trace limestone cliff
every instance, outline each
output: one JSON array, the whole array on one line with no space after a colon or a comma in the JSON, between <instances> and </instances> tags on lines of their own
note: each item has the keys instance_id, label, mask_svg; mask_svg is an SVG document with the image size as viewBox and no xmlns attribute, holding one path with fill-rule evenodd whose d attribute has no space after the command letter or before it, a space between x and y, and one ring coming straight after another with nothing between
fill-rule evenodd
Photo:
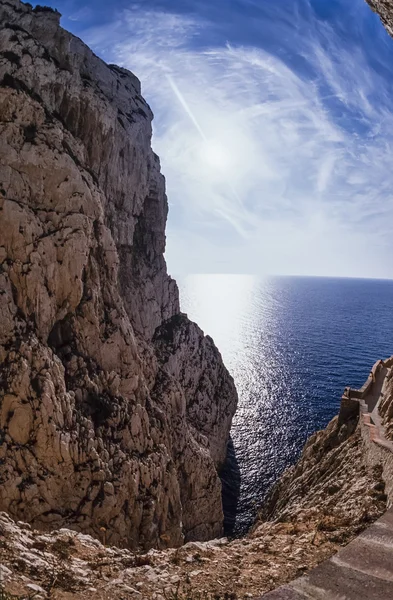
<instances>
[{"instance_id":1,"label":"limestone cliff","mask_svg":"<svg viewBox=\"0 0 393 600\"><path fill-rule=\"evenodd\" d=\"M81 41L59 27L59 13L23 4L18 0L0 0L0 509L41 529L67 526L99 537L105 528L107 542L133 547L177 545L185 540L206 539L222 534L221 488L217 470L224 458L231 420L237 401L235 387L211 339L179 312L178 289L167 273L164 257L167 202L158 158L150 148L152 112L142 97L138 79L125 69L103 63Z\"/></svg>"},{"instance_id":2,"label":"limestone cliff","mask_svg":"<svg viewBox=\"0 0 393 600\"><path fill-rule=\"evenodd\" d=\"M29 526L14 522L4 513L0 513L0 566L6 591L22 596L35 591L43 598L69 599L71 593L86 600L102 597L123 598L133 595L147 599L180 598L219 600L258 598L264 593L303 574L340 549L386 510L385 480L382 466L368 450L356 418L340 424L336 417L324 431L318 432L311 437L298 464L287 471L274 489L265 509L265 514L245 538L232 540L222 539L205 542L191 542L177 549L152 550L147 554L136 554L125 549L107 547L87 536L63 529L44 535ZM104 531L101 540L105 542Z\"/></svg>"},{"instance_id":3,"label":"limestone cliff","mask_svg":"<svg viewBox=\"0 0 393 600\"><path fill-rule=\"evenodd\" d=\"M387 30L389 34L393 36L393 0L366 0L374 12L378 13L380 17L382 22Z\"/></svg>"},{"instance_id":4,"label":"limestone cliff","mask_svg":"<svg viewBox=\"0 0 393 600\"><path fill-rule=\"evenodd\" d=\"M358 531L377 518L386 508L385 482L383 476L383 465L378 459L374 460L370 455L362 437L361 428L357 417L348 419L344 424L336 416L324 430L317 432L308 439L298 463L287 469L274 486L265 502L260 514L260 521L291 521L298 524L313 519L320 523L320 529L330 531L341 530L341 541L347 541Z\"/></svg>"},{"instance_id":5,"label":"limestone cliff","mask_svg":"<svg viewBox=\"0 0 393 600\"><path fill-rule=\"evenodd\" d=\"M393 362L393 358L383 362L376 361L372 373L360 390L347 390L343 396L339 416L334 418L323 431L316 432L308 441L298 462L283 474L271 491L252 530L241 539L229 540L224 538L206 542L191 542L177 549L150 550L146 555L106 545L106 531L101 532L101 543L87 536L63 529L44 534L23 523L15 523L6 513L0 513L0 567L6 592L25 596L34 590L43 598L68 599L70 593L88 600L98 597L125 598L129 593L153 600L168 598L188 598L218 600L256 598L265 592L300 576L334 554L384 513L393 500L393 453L373 437L364 411L374 405L374 399L387 389L382 382L390 382ZM196 398L199 406L217 393L224 399L229 389L219 384L222 379L222 366L219 362L214 366L207 361L212 349L212 342L208 337L199 345L200 332L196 326L190 326L184 316L177 315L162 325L154 335L156 352L168 375L175 377L185 391L189 414L196 428L208 437L208 430L200 412L193 412L189 398ZM192 374L203 369L205 374L203 380L197 383ZM191 370L185 369L185 357Z\"/></svg>"}]
</instances>

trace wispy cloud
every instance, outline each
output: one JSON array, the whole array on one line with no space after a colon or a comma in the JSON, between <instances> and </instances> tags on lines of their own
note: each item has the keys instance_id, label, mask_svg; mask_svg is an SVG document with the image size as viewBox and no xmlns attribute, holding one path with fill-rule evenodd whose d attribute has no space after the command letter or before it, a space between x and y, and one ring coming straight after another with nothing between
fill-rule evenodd
<instances>
[{"instance_id":1,"label":"wispy cloud","mask_svg":"<svg viewBox=\"0 0 393 600\"><path fill-rule=\"evenodd\" d=\"M67 18L71 21L73 21L78 22L78 21L82 22L90 19L92 15L92 10L89 6L84 6L73 12L70 13Z\"/></svg>"},{"instance_id":2,"label":"wispy cloud","mask_svg":"<svg viewBox=\"0 0 393 600\"><path fill-rule=\"evenodd\" d=\"M272 23L261 21L261 31L270 26L291 46L291 38L301 63L297 69L266 48L236 43L202 45L207 33L214 26L208 20L166 12L146 10L139 4L122 13L110 27L118 42L115 47L108 45L108 26L90 31L89 41L135 73L142 81L144 94L155 112L154 147L161 157L171 205L168 235L168 258L171 271L271 272L350 275L393 276L393 271L385 256L392 251L393 189L392 151L393 139L392 89L386 78L371 67L361 43L347 44L331 25L310 23L310 17L297 12L295 24L283 16Z\"/></svg>"}]
</instances>

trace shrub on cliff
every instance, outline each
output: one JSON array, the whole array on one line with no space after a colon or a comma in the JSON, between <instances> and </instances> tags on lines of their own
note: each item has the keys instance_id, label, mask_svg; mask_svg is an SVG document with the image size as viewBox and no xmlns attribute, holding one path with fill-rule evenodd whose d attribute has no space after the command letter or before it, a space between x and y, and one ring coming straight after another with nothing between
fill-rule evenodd
<instances>
[{"instance_id":1,"label":"shrub on cliff","mask_svg":"<svg viewBox=\"0 0 393 600\"><path fill-rule=\"evenodd\" d=\"M33 10L33 12L37 13L42 12L49 12L56 13L60 12L58 10L48 6L43 6L37 5Z\"/></svg>"}]
</instances>

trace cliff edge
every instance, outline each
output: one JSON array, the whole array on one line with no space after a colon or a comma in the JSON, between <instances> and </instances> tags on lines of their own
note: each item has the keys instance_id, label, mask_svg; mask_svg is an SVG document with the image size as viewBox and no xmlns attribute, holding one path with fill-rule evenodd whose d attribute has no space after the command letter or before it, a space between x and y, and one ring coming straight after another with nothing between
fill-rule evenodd
<instances>
[{"instance_id":1,"label":"cliff edge","mask_svg":"<svg viewBox=\"0 0 393 600\"><path fill-rule=\"evenodd\" d=\"M59 27L60 13L41 7L34 8L17 0L0 0L0 8L0 394L0 509L43 530L67 527L101 538L104 530L107 542L135 549L179 545L185 540L208 539L222 534L221 488L217 470L224 460L228 435L237 400L235 387L212 340L180 313L177 284L167 274L164 256L167 201L158 158L151 149L151 110L142 97L138 79L126 69L104 63L80 40Z\"/></svg>"},{"instance_id":2,"label":"cliff edge","mask_svg":"<svg viewBox=\"0 0 393 600\"><path fill-rule=\"evenodd\" d=\"M6 590L20 596L34 590L44 599L67 600L71 594L88 600L98 598L124 598L131 594L154 600L165 598L188 598L198 600L242 600L259 597L266 592L312 571L314 567L335 554L385 512L389 485L381 456L370 449L369 432L363 431L358 418L351 417L341 422L336 417L324 431L317 432L310 438L298 463L287 471L277 483L252 531L243 538L232 540L226 538L204 542L191 542L177 549L151 550L146 554L136 554L126 549L110 548L91 538L65 529L43 534L22 523L15 523L4 513L0 513L0 566ZM286 598L285 590L277 590L278 598ZM326 596L309 594L310 598ZM366 555L360 553L359 561Z\"/></svg>"},{"instance_id":3,"label":"cliff edge","mask_svg":"<svg viewBox=\"0 0 393 600\"><path fill-rule=\"evenodd\" d=\"M372 10L378 14L383 24L390 35L393 36L393 0L366 0Z\"/></svg>"}]
</instances>

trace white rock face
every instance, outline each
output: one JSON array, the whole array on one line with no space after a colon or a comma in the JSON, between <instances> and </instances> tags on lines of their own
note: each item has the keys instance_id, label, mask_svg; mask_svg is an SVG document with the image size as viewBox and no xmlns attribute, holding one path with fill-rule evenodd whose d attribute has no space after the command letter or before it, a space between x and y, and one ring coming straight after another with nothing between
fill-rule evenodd
<instances>
[{"instance_id":1,"label":"white rock face","mask_svg":"<svg viewBox=\"0 0 393 600\"><path fill-rule=\"evenodd\" d=\"M366 0L374 12L376 12L380 17L383 24L390 35L393 36L393 0Z\"/></svg>"},{"instance_id":2,"label":"white rock face","mask_svg":"<svg viewBox=\"0 0 393 600\"><path fill-rule=\"evenodd\" d=\"M44 529L65 526L100 537L105 527L107 542L132 547L159 547L218 536L222 531L221 485L216 471L224 459L230 425L237 401L235 388L211 339L179 312L178 286L167 274L164 257L167 202L158 158L150 148L152 113L140 94L140 82L129 71L103 63L79 40L59 27L59 13L31 8L16 0L0 1L0 509Z\"/></svg>"}]
</instances>

